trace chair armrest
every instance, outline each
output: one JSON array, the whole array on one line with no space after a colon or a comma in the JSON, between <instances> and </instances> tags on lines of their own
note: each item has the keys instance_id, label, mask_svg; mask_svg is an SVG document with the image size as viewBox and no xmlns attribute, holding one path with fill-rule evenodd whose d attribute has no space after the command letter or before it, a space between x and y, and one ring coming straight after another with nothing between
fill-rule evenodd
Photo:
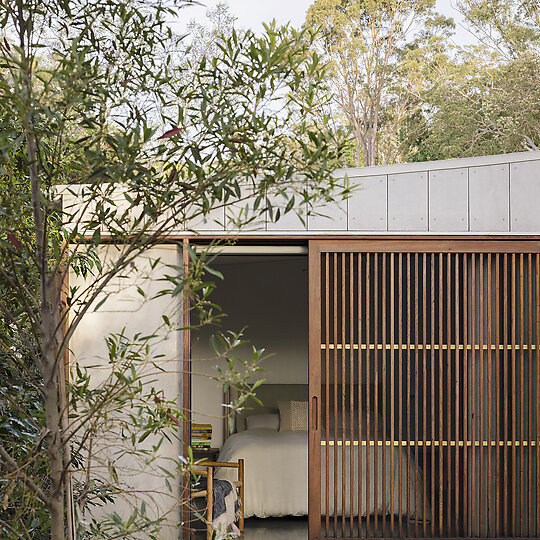
<instances>
[{"instance_id":1,"label":"chair armrest","mask_svg":"<svg viewBox=\"0 0 540 540\"><path fill-rule=\"evenodd\" d=\"M216 468L218 467L231 468L239 468L239 462L201 462L201 463L197 465L203 467L208 467L208 466Z\"/></svg>"}]
</instances>

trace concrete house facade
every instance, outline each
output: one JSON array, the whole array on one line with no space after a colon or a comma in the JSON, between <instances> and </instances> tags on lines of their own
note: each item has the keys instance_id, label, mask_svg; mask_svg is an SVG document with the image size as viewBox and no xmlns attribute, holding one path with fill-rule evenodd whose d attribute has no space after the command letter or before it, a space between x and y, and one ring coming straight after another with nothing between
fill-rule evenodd
<instances>
[{"instance_id":1,"label":"concrete house facade","mask_svg":"<svg viewBox=\"0 0 540 540\"><path fill-rule=\"evenodd\" d=\"M261 341L269 336L276 363L267 367L269 388L308 403L307 460L309 538L360 537L538 537L540 533L540 415L538 411L540 387L540 151L514 154L339 170L335 174L348 180L353 189L350 197L311 211L301 207L305 222L290 212L277 222L262 219L242 230L234 230L234 213L249 211L249 202L210 211L206 219L186 224L185 230L170 231L137 267L150 298L171 265L181 265L187 256L183 245L204 246L214 239L235 237L235 245L224 247L216 263L224 268L225 285L217 300L232 308L231 323L243 324L242 311L264 304L249 320ZM196 421L214 424L212 445L221 449L227 437L221 420L223 391L209 376L212 363L193 363L208 354L207 334L195 335L185 331L162 339L153 351L162 355L163 372L156 382L167 396L175 396ZM143 304L137 294L137 277L128 283L118 282L108 302L87 317L70 342L73 358L92 366L106 354L102 337L126 327L132 335L158 325L163 315L182 317L182 307L162 297ZM178 524L185 517L174 493L180 491L180 479L176 477L172 493L157 494L151 503L169 515L163 538L178 538ZM124 479L134 488L159 492L164 480L151 466ZM191 438L188 424L179 429L179 440L162 445L163 460L185 454ZM104 257L114 257L114 246L105 246Z\"/></svg>"}]
</instances>

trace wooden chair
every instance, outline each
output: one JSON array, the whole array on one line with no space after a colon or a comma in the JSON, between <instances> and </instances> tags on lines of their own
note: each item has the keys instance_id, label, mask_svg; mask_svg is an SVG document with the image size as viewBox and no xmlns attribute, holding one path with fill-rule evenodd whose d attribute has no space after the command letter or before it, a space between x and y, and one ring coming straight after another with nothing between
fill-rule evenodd
<instances>
[{"instance_id":1,"label":"wooden chair","mask_svg":"<svg viewBox=\"0 0 540 540\"><path fill-rule=\"evenodd\" d=\"M239 531L244 532L244 460L239 458L238 462L202 462L195 465L198 467L204 467L205 469L198 469L193 471L194 475L207 477L207 489L200 491L193 491L191 495L191 499L206 497L206 510L207 532L207 539L211 539L213 530L212 526L213 516L213 479L214 469L222 467L227 468L233 468L237 469L237 476L238 480L232 483L238 488L240 500L240 510L241 514L239 520Z\"/></svg>"}]
</instances>

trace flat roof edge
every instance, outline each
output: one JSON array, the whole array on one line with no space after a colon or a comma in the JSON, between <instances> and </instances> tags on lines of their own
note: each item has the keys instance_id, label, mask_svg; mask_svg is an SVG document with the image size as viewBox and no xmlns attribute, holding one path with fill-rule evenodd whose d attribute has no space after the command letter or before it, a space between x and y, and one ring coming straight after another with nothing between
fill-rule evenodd
<instances>
[{"instance_id":1,"label":"flat roof edge","mask_svg":"<svg viewBox=\"0 0 540 540\"><path fill-rule=\"evenodd\" d=\"M456 158L443 160L420 162L410 162L388 165L384 165L365 167L353 167L337 169L332 173L334 177L340 178L346 175L352 178L357 177L375 176L417 172L425 172L435 170L441 170L492 165L508 164L540 160L540 151L526 151L513 153L465 158ZM70 184L68 185L57 185L53 186L53 191L60 195L71 193L77 194L84 188L86 184ZM122 190L123 186L119 183L117 187L119 192Z\"/></svg>"},{"instance_id":2,"label":"flat roof edge","mask_svg":"<svg viewBox=\"0 0 540 540\"><path fill-rule=\"evenodd\" d=\"M522 152L465 158L456 158L443 160L420 162L411 162L388 165L384 165L365 167L356 167L337 169L333 172L336 177L341 177L346 174L350 177L359 177L374 176L415 172L483 166L515 163L540 160L540 151L527 151Z\"/></svg>"}]
</instances>

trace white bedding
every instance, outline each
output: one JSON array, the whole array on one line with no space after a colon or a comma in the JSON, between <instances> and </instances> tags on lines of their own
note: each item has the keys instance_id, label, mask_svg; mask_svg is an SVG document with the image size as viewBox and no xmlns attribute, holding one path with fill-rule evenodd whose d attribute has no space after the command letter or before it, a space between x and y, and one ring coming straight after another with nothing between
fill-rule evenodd
<instances>
[{"instance_id":1,"label":"white bedding","mask_svg":"<svg viewBox=\"0 0 540 540\"><path fill-rule=\"evenodd\" d=\"M279 432L267 429L254 429L232 435L225 443L219 457L219 461L236 461L240 458L245 459L245 516L266 517L292 515L308 515L308 445L307 432ZM391 447L362 447L361 481L362 485L362 513L386 515L391 511L391 490L390 486L391 466ZM329 507L330 514L342 512L342 491L341 486L342 452L345 447L345 469L346 485L345 514L350 515L349 479L350 475L350 449L353 448L353 476L354 482L353 515L357 515L358 499L356 485L358 474L358 447L331 446L329 455L330 493ZM412 455L409 467L410 476L407 477L406 450L394 447L394 515L399 512L399 455L401 451L401 514L407 514L407 489L409 489L409 516L415 516L415 486L418 486L418 513L422 516L422 478L420 470L416 471ZM321 448L322 514L325 515L326 446ZM337 478L338 484L337 509L334 508L333 465L334 452L337 452L338 462ZM229 469L221 469L216 472L216 478L232 480L236 472ZM382 502L383 451L385 455L386 483L385 489L386 497L384 508ZM375 454L377 454L378 500L374 498ZM368 450L370 480L368 491L366 487Z\"/></svg>"},{"instance_id":2,"label":"white bedding","mask_svg":"<svg viewBox=\"0 0 540 540\"><path fill-rule=\"evenodd\" d=\"M235 434L227 439L217 461L236 461L240 458L245 459L245 489L244 493L245 503L244 513L245 517L257 516L262 518L272 516L307 515L307 491L308 449L306 432L280 432L267 429L254 429ZM229 469L221 469L216 472L216 478L232 480L236 472Z\"/></svg>"}]
</instances>

